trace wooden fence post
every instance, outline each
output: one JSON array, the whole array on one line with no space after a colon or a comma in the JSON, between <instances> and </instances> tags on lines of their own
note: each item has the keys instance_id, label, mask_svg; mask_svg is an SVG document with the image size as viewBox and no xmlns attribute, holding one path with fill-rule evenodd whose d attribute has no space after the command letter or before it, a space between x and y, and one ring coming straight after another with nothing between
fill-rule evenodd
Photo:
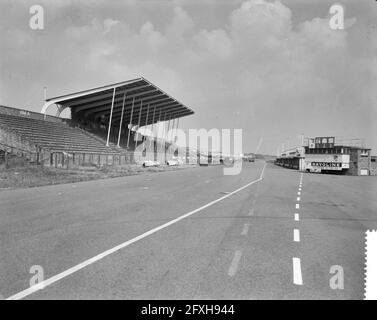
<instances>
[{"instance_id":1,"label":"wooden fence post","mask_svg":"<svg viewBox=\"0 0 377 320\"><path fill-rule=\"evenodd\" d=\"M9 151L5 150L4 158L5 162L5 166L7 170L9 168L8 157L8 152Z\"/></svg>"}]
</instances>

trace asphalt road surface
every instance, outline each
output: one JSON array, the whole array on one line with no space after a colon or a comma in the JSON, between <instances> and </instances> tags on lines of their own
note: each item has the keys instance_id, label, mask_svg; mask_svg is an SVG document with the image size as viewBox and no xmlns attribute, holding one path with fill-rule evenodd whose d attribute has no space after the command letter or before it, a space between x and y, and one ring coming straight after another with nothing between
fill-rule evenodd
<instances>
[{"instance_id":1,"label":"asphalt road surface","mask_svg":"<svg viewBox=\"0 0 377 320\"><path fill-rule=\"evenodd\" d=\"M0 192L0 293L2 298L23 299L364 299L364 265L365 229L377 227L377 177L355 177L301 173L260 161L243 165L241 174L234 176L224 176L222 166L189 168L184 170L44 187L4 191ZM45 282L38 286L29 286L42 269ZM337 288L331 286L335 275Z\"/></svg>"}]
</instances>

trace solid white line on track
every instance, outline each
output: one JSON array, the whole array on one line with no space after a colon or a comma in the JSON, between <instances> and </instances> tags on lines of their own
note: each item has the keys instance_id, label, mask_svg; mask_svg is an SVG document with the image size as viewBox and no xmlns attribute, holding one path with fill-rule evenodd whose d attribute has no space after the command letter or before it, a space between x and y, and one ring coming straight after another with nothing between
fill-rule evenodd
<instances>
[{"instance_id":1,"label":"solid white line on track","mask_svg":"<svg viewBox=\"0 0 377 320\"><path fill-rule=\"evenodd\" d=\"M262 180L266 164L263 167L263 168L259 178L221 197L185 214L168 222L150 230L140 235L122 243L89 259L82 262L64 271L41 282L9 297L5 300L18 300L30 295L84 268L126 247L157 232L170 226L209 207L237 193Z\"/></svg>"},{"instance_id":2,"label":"solid white line on track","mask_svg":"<svg viewBox=\"0 0 377 320\"><path fill-rule=\"evenodd\" d=\"M299 221L299 214L297 213L295 213L294 216L295 221Z\"/></svg>"},{"instance_id":3,"label":"solid white line on track","mask_svg":"<svg viewBox=\"0 0 377 320\"><path fill-rule=\"evenodd\" d=\"M296 242L300 242L300 234L299 229L295 229L293 230L294 240Z\"/></svg>"},{"instance_id":4,"label":"solid white line on track","mask_svg":"<svg viewBox=\"0 0 377 320\"><path fill-rule=\"evenodd\" d=\"M241 235L245 235L244 236L248 234L249 228L249 224L244 224L243 229L241 233Z\"/></svg>"},{"instance_id":5,"label":"solid white line on track","mask_svg":"<svg viewBox=\"0 0 377 320\"><path fill-rule=\"evenodd\" d=\"M297 285L303 285L302 275L301 270L301 263L300 258L293 257L293 283Z\"/></svg>"},{"instance_id":6,"label":"solid white line on track","mask_svg":"<svg viewBox=\"0 0 377 320\"><path fill-rule=\"evenodd\" d=\"M242 256L242 252L241 250L237 250L234 255L233 259L229 268L228 275L232 277L233 276L237 273L239 262Z\"/></svg>"}]
</instances>

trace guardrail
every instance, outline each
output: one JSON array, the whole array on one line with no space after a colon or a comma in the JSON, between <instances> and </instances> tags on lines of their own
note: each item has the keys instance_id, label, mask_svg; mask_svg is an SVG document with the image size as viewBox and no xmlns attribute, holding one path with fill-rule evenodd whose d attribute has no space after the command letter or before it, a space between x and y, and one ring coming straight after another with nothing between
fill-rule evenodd
<instances>
[{"instance_id":1,"label":"guardrail","mask_svg":"<svg viewBox=\"0 0 377 320\"><path fill-rule=\"evenodd\" d=\"M35 152L9 145L0 142L0 148L4 153L4 161L7 168L9 167L9 160L11 155L23 158L30 162L33 162L42 166L49 166L59 168L67 168L91 165L100 166L111 166L128 164L134 162L133 156L133 152L125 152L117 154L112 153L82 152L73 152L60 150L56 150L44 148L37 148L38 152Z\"/></svg>"},{"instance_id":2,"label":"guardrail","mask_svg":"<svg viewBox=\"0 0 377 320\"><path fill-rule=\"evenodd\" d=\"M39 157L38 153L27 150L20 148L8 145L0 142L0 150L4 152L4 162L7 169L9 166L9 159L10 155L17 156L24 158L31 162L35 162L38 163Z\"/></svg>"}]
</instances>

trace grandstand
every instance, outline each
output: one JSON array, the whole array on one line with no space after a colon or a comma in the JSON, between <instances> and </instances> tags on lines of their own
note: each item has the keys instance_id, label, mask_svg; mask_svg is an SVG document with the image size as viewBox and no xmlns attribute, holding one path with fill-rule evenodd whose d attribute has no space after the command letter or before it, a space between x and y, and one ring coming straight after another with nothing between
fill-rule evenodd
<instances>
[{"instance_id":1,"label":"grandstand","mask_svg":"<svg viewBox=\"0 0 377 320\"><path fill-rule=\"evenodd\" d=\"M62 123L31 119L24 117L19 117L11 115L0 114L0 125L6 128L10 131L21 136L33 144L42 148L47 148L53 151L82 152L118 153L119 151L110 146L108 147L93 137L88 134L83 130L78 128L72 127L63 122Z\"/></svg>"},{"instance_id":2,"label":"grandstand","mask_svg":"<svg viewBox=\"0 0 377 320\"><path fill-rule=\"evenodd\" d=\"M124 164L135 162L135 148L146 141L145 130L143 137L141 128L150 128L153 133L155 126L161 122L168 123L167 127L171 129L178 128L180 118L194 112L142 77L127 81L47 99L41 113L8 107L0 106L0 151L4 155L22 156L33 162L58 167L87 163L102 165ZM147 143L143 144L143 152L149 148L154 160L166 163L168 147L174 142L174 137L165 137L158 139L153 135ZM69 107L71 113L71 119L59 118L61 112ZM57 106L57 117L47 115L47 110L53 106Z\"/></svg>"}]
</instances>

